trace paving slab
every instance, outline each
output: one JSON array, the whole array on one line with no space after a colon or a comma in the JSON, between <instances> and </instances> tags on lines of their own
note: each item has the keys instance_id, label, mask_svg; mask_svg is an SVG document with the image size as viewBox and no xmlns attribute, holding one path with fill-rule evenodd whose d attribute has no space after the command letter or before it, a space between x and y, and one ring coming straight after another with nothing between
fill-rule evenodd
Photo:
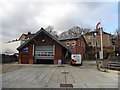
<instances>
[{"instance_id":1,"label":"paving slab","mask_svg":"<svg viewBox=\"0 0 120 90\"><path fill-rule=\"evenodd\" d=\"M76 88L118 88L118 75L116 74L111 73L103 72L98 71L96 67L94 66L77 66L65 65L65 67L59 67L56 65L23 65L22 68L11 72L4 73L2 76L2 87L5 88L66 88L70 89L74 88L78 89ZM74 86L72 87L64 87L60 87L61 84L63 84L63 86L66 84L66 85L70 84Z\"/></svg>"}]
</instances>

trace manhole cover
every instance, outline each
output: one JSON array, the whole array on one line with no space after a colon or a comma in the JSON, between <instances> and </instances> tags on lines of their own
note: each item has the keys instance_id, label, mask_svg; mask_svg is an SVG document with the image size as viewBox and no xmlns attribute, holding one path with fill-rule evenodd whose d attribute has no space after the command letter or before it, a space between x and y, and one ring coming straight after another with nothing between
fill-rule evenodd
<instances>
[{"instance_id":1,"label":"manhole cover","mask_svg":"<svg viewBox=\"0 0 120 90\"><path fill-rule=\"evenodd\" d=\"M88 65L96 66L96 64L95 63L91 63Z\"/></svg>"},{"instance_id":2,"label":"manhole cover","mask_svg":"<svg viewBox=\"0 0 120 90\"><path fill-rule=\"evenodd\" d=\"M60 87L73 87L73 85L71 84L60 84Z\"/></svg>"},{"instance_id":3,"label":"manhole cover","mask_svg":"<svg viewBox=\"0 0 120 90\"><path fill-rule=\"evenodd\" d=\"M62 72L62 74L69 74L69 72Z\"/></svg>"},{"instance_id":4,"label":"manhole cover","mask_svg":"<svg viewBox=\"0 0 120 90\"><path fill-rule=\"evenodd\" d=\"M65 65L58 65L58 67L65 67Z\"/></svg>"}]
</instances>

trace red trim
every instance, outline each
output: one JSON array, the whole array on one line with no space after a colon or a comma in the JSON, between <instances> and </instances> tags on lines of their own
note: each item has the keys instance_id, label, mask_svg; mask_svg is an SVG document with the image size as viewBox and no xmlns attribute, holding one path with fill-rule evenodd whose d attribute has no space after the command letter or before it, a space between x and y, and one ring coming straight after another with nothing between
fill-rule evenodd
<instances>
[{"instance_id":1,"label":"red trim","mask_svg":"<svg viewBox=\"0 0 120 90\"><path fill-rule=\"evenodd\" d=\"M71 60L72 65L73 64L76 64L76 62L74 62Z\"/></svg>"}]
</instances>

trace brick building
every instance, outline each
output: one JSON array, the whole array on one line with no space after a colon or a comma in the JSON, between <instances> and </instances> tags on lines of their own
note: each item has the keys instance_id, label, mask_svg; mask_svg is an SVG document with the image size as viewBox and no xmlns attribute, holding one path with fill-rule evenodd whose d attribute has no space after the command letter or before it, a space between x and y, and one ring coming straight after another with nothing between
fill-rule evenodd
<instances>
[{"instance_id":1,"label":"brick building","mask_svg":"<svg viewBox=\"0 0 120 90\"><path fill-rule=\"evenodd\" d=\"M86 48L86 42L83 36L84 35L76 34L69 34L71 35L67 35L64 37L59 37L59 40L65 45L71 49L71 53L80 54L81 54L83 60L85 58Z\"/></svg>"},{"instance_id":2,"label":"brick building","mask_svg":"<svg viewBox=\"0 0 120 90\"><path fill-rule=\"evenodd\" d=\"M71 50L67 47L64 45L58 40L54 37L49 33L50 32L45 31L42 27L41 30L40 29L37 33L27 40L19 47L17 49L19 52L19 59L18 63L21 64L26 64L41 63L46 63L57 64L58 60L58 59L62 59L62 60L64 64L64 59L66 55L66 53L71 54Z\"/></svg>"}]
</instances>

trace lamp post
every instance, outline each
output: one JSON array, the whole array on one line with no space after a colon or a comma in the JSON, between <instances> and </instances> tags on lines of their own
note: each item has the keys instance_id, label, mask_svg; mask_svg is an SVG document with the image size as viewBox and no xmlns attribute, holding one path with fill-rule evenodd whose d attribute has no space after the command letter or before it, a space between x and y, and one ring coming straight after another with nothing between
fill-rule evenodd
<instances>
[{"instance_id":1,"label":"lamp post","mask_svg":"<svg viewBox=\"0 0 120 90\"><path fill-rule=\"evenodd\" d=\"M97 46L96 37L97 33L95 32L94 31L94 35L95 47L95 52L96 64L97 62Z\"/></svg>"},{"instance_id":2,"label":"lamp post","mask_svg":"<svg viewBox=\"0 0 120 90\"><path fill-rule=\"evenodd\" d=\"M117 55L117 59L119 63L119 53L115 54Z\"/></svg>"}]
</instances>

